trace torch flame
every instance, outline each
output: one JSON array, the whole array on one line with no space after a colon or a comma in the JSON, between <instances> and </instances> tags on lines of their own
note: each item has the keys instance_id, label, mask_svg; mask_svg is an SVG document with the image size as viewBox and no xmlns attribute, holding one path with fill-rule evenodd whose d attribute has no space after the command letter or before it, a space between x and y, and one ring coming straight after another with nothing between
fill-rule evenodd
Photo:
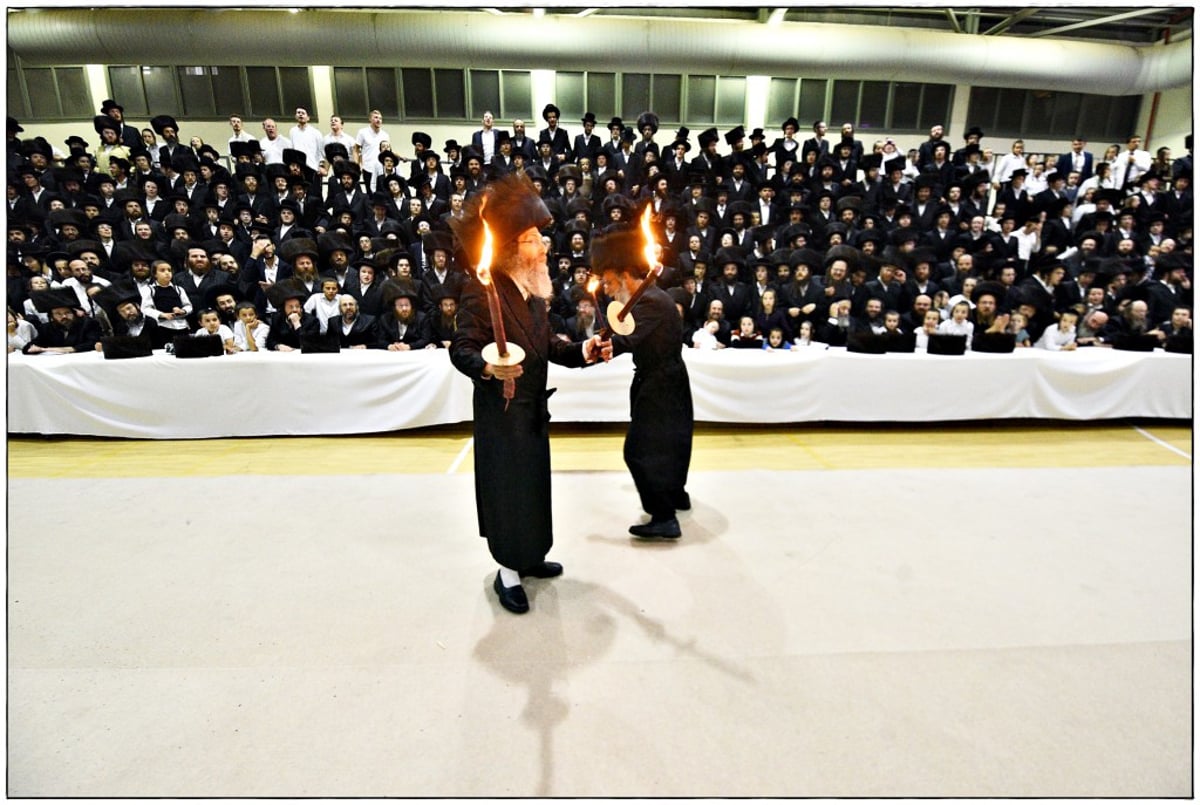
<instances>
[{"instance_id":1,"label":"torch flame","mask_svg":"<svg viewBox=\"0 0 1200 805\"><path fill-rule=\"evenodd\" d=\"M486 286L490 283L490 267L493 257L493 235L482 214L486 203L486 197L480 207L479 216L483 226L483 243L479 262L476 268L476 276L480 283Z\"/></svg>"},{"instance_id":2,"label":"torch flame","mask_svg":"<svg viewBox=\"0 0 1200 805\"><path fill-rule=\"evenodd\" d=\"M596 277L592 277L588 282L586 288L589 294L594 296L600 285L600 280Z\"/></svg>"},{"instance_id":3,"label":"torch flame","mask_svg":"<svg viewBox=\"0 0 1200 805\"><path fill-rule=\"evenodd\" d=\"M643 253L649 267L651 271L655 270L657 262L655 252L655 242L651 228L652 204L647 204L642 217L641 224L641 229L646 241Z\"/></svg>"}]
</instances>

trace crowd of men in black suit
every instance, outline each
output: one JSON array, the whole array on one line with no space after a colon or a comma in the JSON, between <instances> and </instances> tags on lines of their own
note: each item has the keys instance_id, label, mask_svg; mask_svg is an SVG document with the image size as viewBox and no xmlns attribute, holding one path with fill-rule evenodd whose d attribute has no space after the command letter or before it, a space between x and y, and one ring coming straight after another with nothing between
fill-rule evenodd
<instances>
[{"instance_id":1,"label":"crowd of men in black suit","mask_svg":"<svg viewBox=\"0 0 1200 805\"><path fill-rule=\"evenodd\" d=\"M1173 161L1151 160L1135 136L1110 159L1100 160L1079 137L1060 155L1024 156L1019 139L1002 158L981 145L986 133L973 125L956 149L938 125L914 148L902 153L891 139L864 143L848 123L834 136L820 120L803 140L796 118L783 121L776 136L739 126L723 133L680 128L665 138L653 111L628 122L614 116L600 131L591 112L569 133L553 103L541 110L546 127L527 135L523 120L501 130L488 112L466 146L449 139L440 150L424 132L412 131L407 154L385 139L378 112L357 139L335 130L305 151L278 135L273 120L260 141L235 125L226 156L210 145L182 143L176 119L157 114L143 132L125 122L120 104L107 100L94 121L97 147L78 134L67 139L65 159L41 136L23 140L19 121L7 119L9 310L43 330L56 328L50 306L74 291L73 318L97 320L101 334L122 334L126 324L115 303L139 292L138 315L157 319L176 294L155 288L159 264L171 266L170 284L188 296L187 328L196 331L202 310L213 308L232 327L237 302L248 301L272 328L272 346L300 345L300 334L322 334L346 347L419 348L443 345L453 331L455 304L475 258L458 251L449 231L465 200L499 176L523 170L539 189L555 219L546 231L555 290L550 319L565 337L580 338L602 328L605 300L588 289L588 243L609 225L635 220L648 204L665 269L658 282L673 295L685 322L685 340L713 318L719 343L730 344L748 316L759 338L777 329L788 343L801 336L839 344L854 330L882 332L889 317L914 332L929 308L947 318L955 301L967 301L977 333L996 328L995 314L1021 310L1033 341L1069 307L1096 326L1096 344L1129 332L1180 334L1175 309L1192 307L1192 152ZM321 295L329 278L337 283L336 298L354 297L352 317ZM296 110L305 143L314 137L306 110ZM298 320L281 315L298 300L303 308ZM980 306L975 298L986 292L995 302Z\"/></svg>"}]
</instances>

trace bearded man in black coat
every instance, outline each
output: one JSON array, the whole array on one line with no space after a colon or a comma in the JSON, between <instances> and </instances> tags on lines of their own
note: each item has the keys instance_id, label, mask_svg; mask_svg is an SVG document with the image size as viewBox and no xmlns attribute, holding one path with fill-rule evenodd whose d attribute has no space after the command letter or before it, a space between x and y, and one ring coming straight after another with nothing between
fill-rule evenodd
<instances>
[{"instance_id":1,"label":"bearded man in black coat","mask_svg":"<svg viewBox=\"0 0 1200 805\"><path fill-rule=\"evenodd\" d=\"M492 233L495 253L489 277L470 276L463 289L457 329L449 353L454 366L474 382L473 421L476 504L480 531L500 568L492 586L504 608L520 615L530 607L520 577L550 578L562 574L562 565L545 559L552 546L551 483L546 380L549 361L578 368L599 358L599 339L570 343L553 336L546 313L554 290L546 266L546 249L539 231L552 223L552 216L527 175L513 172L468 199L464 218L450 222L467 264L476 265L483 250L483 221ZM488 289L482 280L490 280L494 287L509 349L497 354L486 348L498 340L489 309ZM516 346L524 351L524 360L514 364L504 359Z\"/></svg>"}]
</instances>

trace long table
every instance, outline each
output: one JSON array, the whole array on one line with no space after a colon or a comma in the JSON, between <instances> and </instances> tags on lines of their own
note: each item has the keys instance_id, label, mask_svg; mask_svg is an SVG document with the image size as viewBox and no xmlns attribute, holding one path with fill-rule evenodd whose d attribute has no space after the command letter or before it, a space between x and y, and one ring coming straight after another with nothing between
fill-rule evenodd
<instances>
[{"instance_id":1,"label":"long table","mask_svg":"<svg viewBox=\"0 0 1200 805\"><path fill-rule=\"evenodd\" d=\"M334 354L250 353L182 360L164 353L126 360L104 360L101 355L8 355L8 432L158 439L373 433L470 421L472 383L453 368L444 349L402 353L369 350ZM786 423L815 421L906 422L1019 418L1090 420L1136 417L1190 419L1192 415L1192 357L1156 351L1144 354L1098 348L1059 353L1025 348L1010 354L927 355L923 353L872 355L815 347L786 352L685 350L698 421L721 423ZM628 388L634 370L629 355L577 371L552 365L548 384L558 390L550 400L551 417L558 422L620 422L628 419Z\"/></svg>"}]
</instances>

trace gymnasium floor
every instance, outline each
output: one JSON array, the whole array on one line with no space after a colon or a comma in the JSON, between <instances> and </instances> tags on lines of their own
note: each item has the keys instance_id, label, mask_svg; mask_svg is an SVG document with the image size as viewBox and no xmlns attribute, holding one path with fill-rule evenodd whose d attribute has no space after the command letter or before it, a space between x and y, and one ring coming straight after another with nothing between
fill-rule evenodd
<instances>
[{"instance_id":1,"label":"gymnasium floor","mask_svg":"<svg viewBox=\"0 0 1200 805\"><path fill-rule=\"evenodd\" d=\"M378 436L156 442L20 437L8 441L8 795L13 796L492 797L515 796L1105 796L1184 797L1192 795L1193 428L1179 422L1015 423L697 429L690 487L694 503L677 544L638 544L625 531L641 514L621 457L622 431L609 427L553 426L556 550L564 577L527 583L533 611L519 618L501 610L489 588L495 569L475 529L469 428L457 427Z\"/></svg>"}]
</instances>

